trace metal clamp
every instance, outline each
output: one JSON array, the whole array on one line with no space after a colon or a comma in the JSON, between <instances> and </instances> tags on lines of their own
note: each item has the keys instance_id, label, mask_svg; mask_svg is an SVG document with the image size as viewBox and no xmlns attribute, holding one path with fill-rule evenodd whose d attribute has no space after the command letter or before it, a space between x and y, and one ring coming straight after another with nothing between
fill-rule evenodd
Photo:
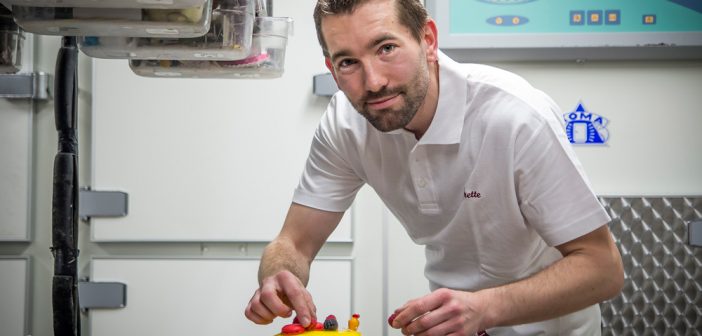
<instances>
[{"instance_id":1,"label":"metal clamp","mask_svg":"<svg viewBox=\"0 0 702 336\"><path fill-rule=\"evenodd\" d=\"M87 220L92 217L125 217L128 213L128 193L117 191L97 191L84 188L80 190L79 199L79 215L83 220Z\"/></svg>"},{"instance_id":2,"label":"metal clamp","mask_svg":"<svg viewBox=\"0 0 702 336\"><path fill-rule=\"evenodd\" d=\"M41 100L49 99L51 95L50 84L52 81L51 75L43 72L36 72L38 73L15 74L4 74L0 75L0 98L27 98Z\"/></svg>"},{"instance_id":3,"label":"metal clamp","mask_svg":"<svg viewBox=\"0 0 702 336\"><path fill-rule=\"evenodd\" d=\"M78 284L79 302L80 308L83 312L88 309L113 309L126 307L127 286L123 283L113 282L99 282L79 281Z\"/></svg>"}]
</instances>

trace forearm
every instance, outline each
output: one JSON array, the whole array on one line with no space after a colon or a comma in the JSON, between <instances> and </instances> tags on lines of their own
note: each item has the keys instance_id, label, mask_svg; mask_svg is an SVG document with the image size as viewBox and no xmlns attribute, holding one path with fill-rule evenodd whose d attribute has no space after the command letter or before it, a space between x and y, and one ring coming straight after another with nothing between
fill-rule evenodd
<instances>
[{"instance_id":1,"label":"forearm","mask_svg":"<svg viewBox=\"0 0 702 336\"><path fill-rule=\"evenodd\" d=\"M531 277L503 286L477 292L486 302L485 328L497 326L507 326L547 320L580 310L619 294L623 283L623 273L620 256L612 241L607 249L594 250L575 250L564 258Z\"/></svg>"},{"instance_id":2,"label":"forearm","mask_svg":"<svg viewBox=\"0 0 702 336\"><path fill-rule=\"evenodd\" d=\"M259 285L262 283L263 279L276 274L282 271L286 270L292 273L299 278L302 283L306 286L308 282L311 258L300 252L296 249L293 243L284 239L278 238L269 244L264 251L261 261L258 275Z\"/></svg>"},{"instance_id":3,"label":"forearm","mask_svg":"<svg viewBox=\"0 0 702 336\"><path fill-rule=\"evenodd\" d=\"M268 324L278 317L290 317L294 311L303 326L309 326L316 318L316 309L311 294L305 288L309 280L310 264L343 215L342 213L324 211L292 203L279 236L267 246L262 256L258 274L259 286L250 300L245 312L246 316L252 321L259 324Z\"/></svg>"},{"instance_id":4,"label":"forearm","mask_svg":"<svg viewBox=\"0 0 702 336\"><path fill-rule=\"evenodd\" d=\"M283 228L277 238L270 243L264 251L259 269L258 279L260 284L266 278L286 270L297 276L302 283L306 286L308 282L310 266L312 261L323 244L339 222L344 213L330 212L319 210L293 203L288 212Z\"/></svg>"}]
</instances>

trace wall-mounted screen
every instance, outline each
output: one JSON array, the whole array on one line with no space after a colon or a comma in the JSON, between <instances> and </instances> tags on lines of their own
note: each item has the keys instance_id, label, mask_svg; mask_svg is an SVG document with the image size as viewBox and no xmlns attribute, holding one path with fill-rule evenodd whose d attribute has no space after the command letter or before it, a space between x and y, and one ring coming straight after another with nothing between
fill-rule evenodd
<instances>
[{"instance_id":1,"label":"wall-mounted screen","mask_svg":"<svg viewBox=\"0 0 702 336\"><path fill-rule=\"evenodd\" d=\"M588 59L689 59L702 58L702 1L698 0L426 0L426 4L439 29L439 47L461 61Z\"/></svg>"}]
</instances>

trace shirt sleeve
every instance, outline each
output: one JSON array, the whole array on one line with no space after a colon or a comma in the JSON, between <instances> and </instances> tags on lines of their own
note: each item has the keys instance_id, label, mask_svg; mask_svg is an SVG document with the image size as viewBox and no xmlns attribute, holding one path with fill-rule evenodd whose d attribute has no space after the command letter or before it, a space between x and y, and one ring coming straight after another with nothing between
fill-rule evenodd
<instances>
[{"instance_id":1,"label":"shirt sleeve","mask_svg":"<svg viewBox=\"0 0 702 336\"><path fill-rule=\"evenodd\" d=\"M352 142L352 138L342 131L344 123L338 123L335 100L333 99L322 118L313 138L308 158L299 183L293 195L293 202L321 210L337 212L344 212L350 207L358 191L365 182L356 173L350 163L354 158L358 158L356 147Z\"/></svg>"},{"instance_id":2,"label":"shirt sleeve","mask_svg":"<svg viewBox=\"0 0 702 336\"><path fill-rule=\"evenodd\" d=\"M593 231L609 222L610 218L592 190L582 167L566 137L560 122L556 118L559 109L554 108L554 113L549 112L543 119L539 126L531 129L531 134L517 153L515 159L515 183L517 187L521 210L528 223L533 227L550 246L556 246L567 242Z\"/></svg>"}]
</instances>

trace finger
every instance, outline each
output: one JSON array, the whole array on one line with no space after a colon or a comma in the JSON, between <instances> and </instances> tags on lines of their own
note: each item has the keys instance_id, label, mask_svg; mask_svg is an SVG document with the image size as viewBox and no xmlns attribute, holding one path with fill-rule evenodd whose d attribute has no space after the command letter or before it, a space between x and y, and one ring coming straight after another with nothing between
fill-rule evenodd
<instances>
[{"instance_id":1,"label":"finger","mask_svg":"<svg viewBox=\"0 0 702 336\"><path fill-rule=\"evenodd\" d=\"M246 317L253 322L260 325L270 324L272 321L272 319L264 317L259 314L255 311L251 309L247 309L245 313Z\"/></svg>"},{"instance_id":2,"label":"finger","mask_svg":"<svg viewBox=\"0 0 702 336\"><path fill-rule=\"evenodd\" d=\"M417 319L411 323L405 328L401 330L408 335L422 336L435 335L453 335L453 333L458 332L459 333L454 335L465 335L461 332L463 327L459 320L450 320L443 314L435 314L435 310Z\"/></svg>"},{"instance_id":3,"label":"finger","mask_svg":"<svg viewBox=\"0 0 702 336\"><path fill-rule=\"evenodd\" d=\"M317 320L315 315L316 308L309 293L296 277L284 277L281 281L281 285L287 298L292 306L292 308L297 314L297 316L301 324L306 327L309 326L313 319Z\"/></svg>"},{"instance_id":4,"label":"finger","mask_svg":"<svg viewBox=\"0 0 702 336\"><path fill-rule=\"evenodd\" d=\"M432 293L423 297L408 302L402 310L398 313L393 321L393 328L404 328L414 321L431 311L437 309L441 306L441 300L436 294Z\"/></svg>"},{"instance_id":5,"label":"finger","mask_svg":"<svg viewBox=\"0 0 702 336\"><path fill-rule=\"evenodd\" d=\"M409 334L407 335L420 336L438 335L455 336L464 336L468 335L470 336L479 335L481 334L470 333L466 333L459 329L458 331L452 331L448 328L444 328L444 324L431 329L424 332Z\"/></svg>"},{"instance_id":6,"label":"finger","mask_svg":"<svg viewBox=\"0 0 702 336\"><path fill-rule=\"evenodd\" d=\"M400 307L395 309L393 313L388 317L388 324L392 327L398 329L396 328L400 328L399 326L395 326L393 323L397 316L406 309L409 304L409 302L407 302Z\"/></svg>"},{"instance_id":7,"label":"finger","mask_svg":"<svg viewBox=\"0 0 702 336\"><path fill-rule=\"evenodd\" d=\"M452 311L448 306L442 306L422 316L409 324L409 325L402 329L403 333L419 336L424 335L448 335L454 333L459 333L456 335L475 335L475 332L468 334L466 333L466 329L465 320L460 317L455 315L455 311Z\"/></svg>"},{"instance_id":8,"label":"finger","mask_svg":"<svg viewBox=\"0 0 702 336\"><path fill-rule=\"evenodd\" d=\"M407 309L407 307L411 305L416 299L415 300L411 300L405 303L400 307L396 309L395 310L394 312L396 315Z\"/></svg>"},{"instance_id":9,"label":"finger","mask_svg":"<svg viewBox=\"0 0 702 336\"><path fill-rule=\"evenodd\" d=\"M268 324L272 322L275 317L275 315L263 305L260 301L260 291L257 290L251 300L250 300L245 312L247 318L255 323L260 324Z\"/></svg>"},{"instance_id":10,"label":"finger","mask_svg":"<svg viewBox=\"0 0 702 336\"><path fill-rule=\"evenodd\" d=\"M312 319L316 321L317 319L316 315L317 309L312 297L309 291L305 290L304 293L306 297L306 301L308 302L308 306L310 310L312 313Z\"/></svg>"},{"instance_id":11,"label":"finger","mask_svg":"<svg viewBox=\"0 0 702 336\"><path fill-rule=\"evenodd\" d=\"M394 319L396 318L397 314L398 313L392 313L388 318L388 324L392 327Z\"/></svg>"},{"instance_id":12,"label":"finger","mask_svg":"<svg viewBox=\"0 0 702 336\"><path fill-rule=\"evenodd\" d=\"M291 312L291 307L288 306L281 297L282 290L272 282L264 282L260 291L260 302L275 316L286 317L290 316Z\"/></svg>"}]
</instances>

